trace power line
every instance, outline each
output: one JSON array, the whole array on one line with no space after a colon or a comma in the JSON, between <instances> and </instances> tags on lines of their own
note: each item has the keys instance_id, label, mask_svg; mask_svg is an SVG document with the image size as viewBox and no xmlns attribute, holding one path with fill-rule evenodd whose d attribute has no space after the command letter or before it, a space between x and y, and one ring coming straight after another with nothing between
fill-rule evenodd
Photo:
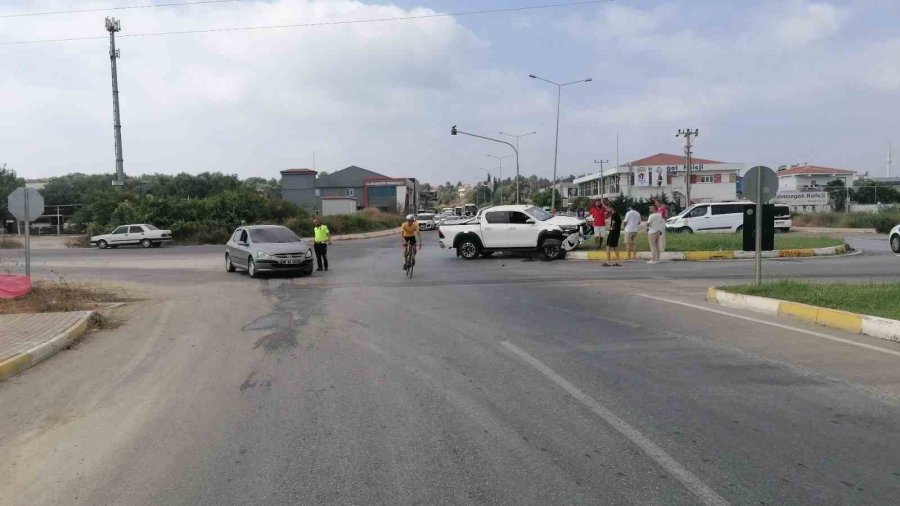
<instances>
[{"instance_id":1,"label":"power line","mask_svg":"<svg viewBox=\"0 0 900 506\"><path fill-rule=\"evenodd\" d=\"M607 3L612 0L583 0L583 1L483 10L428 14L397 17L375 18L338 21L329 21L291 24L216 28L176 31L123 34L118 37L146 37L227 32L250 31L277 29L305 28L368 23L408 21L437 18L493 14L578 6L603 3ZM43 43L95 40L106 39L103 35L66 38L0 42L0 45L19 45Z\"/></svg>"},{"instance_id":2,"label":"power line","mask_svg":"<svg viewBox=\"0 0 900 506\"><path fill-rule=\"evenodd\" d=\"M152 4L99 8L81 9L50 11L22 13L4 14L0 14L0 19L9 18L31 17L53 15L71 14L97 12L137 9L143 9L163 7L172 7L213 4L239 2L244 0L199 0L186 2L158 4Z\"/></svg>"}]
</instances>

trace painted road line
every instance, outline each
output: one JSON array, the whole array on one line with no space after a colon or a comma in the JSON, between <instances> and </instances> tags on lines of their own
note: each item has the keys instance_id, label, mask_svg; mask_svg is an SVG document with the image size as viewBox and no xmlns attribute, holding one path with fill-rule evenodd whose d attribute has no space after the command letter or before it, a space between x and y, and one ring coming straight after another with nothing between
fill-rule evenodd
<instances>
[{"instance_id":1,"label":"painted road line","mask_svg":"<svg viewBox=\"0 0 900 506\"><path fill-rule=\"evenodd\" d=\"M900 351L893 350L854 341L818 332L751 317L745 316L675 300L660 297L648 294L636 294L639 296L655 300L688 307L695 309L722 315L766 325L822 338L850 345L900 357Z\"/></svg>"},{"instance_id":2,"label":"painted road line","mask_svg":"<svg viewBox=\"0 0 900 506\"><path fill-rule=\"evenodd\" d=\"M542 362L517 346L507 341L500 341L502 345L527 363L532 366L572 396L590 409L601 418L642 450L659 465L669 473L674 476L704 504L709 505L728 505L728 502L639 431L613 413L593 398L569 382Z\"/></svg>"}]
</instances>

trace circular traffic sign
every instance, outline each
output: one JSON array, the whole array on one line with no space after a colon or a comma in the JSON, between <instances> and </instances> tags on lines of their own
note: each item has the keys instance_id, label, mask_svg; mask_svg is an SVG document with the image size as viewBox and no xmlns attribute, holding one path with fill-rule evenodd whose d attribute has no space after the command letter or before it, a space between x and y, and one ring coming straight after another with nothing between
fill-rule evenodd
<instances>
[{"instance_id":1,"label":"circular traffic sign","mask_svg":"<svg viewBox=\"0 0 900 506\"><path fill-rule=\"evenodd\" d=\"M742 188L744 196L749 200L755 202L759 199L763 202L767 202L774 198L777 192L779 185L777 174L770 168L763 166L755 166L747 171L743 178ZM759 184L760 190L760 195L757 195L757 188Z\"/></svg>"}]
</instances>

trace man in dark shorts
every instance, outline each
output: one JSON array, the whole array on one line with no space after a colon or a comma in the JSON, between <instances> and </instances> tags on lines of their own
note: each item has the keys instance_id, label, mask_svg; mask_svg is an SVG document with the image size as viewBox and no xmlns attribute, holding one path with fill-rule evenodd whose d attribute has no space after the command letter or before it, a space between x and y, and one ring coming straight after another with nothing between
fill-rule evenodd
<instances>
[{"instance_id":1,"label":"man in dark shorts","mask_svg":"<svg viewBox=\"0 0 900 506\"><path fill-rule=\"evenodd\" d=\"M404 270L408 270L409 266L406 262L406 256L407 248L413 248L413 255L415 255L418 240L418 249L421 249L421 232L415 220L416 216L411 214L407 216L407 220L401 225L401 235L404 241L403 257L404 259Z\"/></svg>"},{"instance_id":2,"label":"man in dark shorts","mask_svg":"<svg viewBox=\"0 0 900 506\"><path fill-rule=\"evenodd\" d=\"M618 249L619 238L622 228L622 217L618 214L610 203L606 205L607 223L607 260L602 264L605 266L620 266L619 260L620 260ZM610 263L611 259L611 252L615 252L615 263Z\"/></svg>"}]
</instances>

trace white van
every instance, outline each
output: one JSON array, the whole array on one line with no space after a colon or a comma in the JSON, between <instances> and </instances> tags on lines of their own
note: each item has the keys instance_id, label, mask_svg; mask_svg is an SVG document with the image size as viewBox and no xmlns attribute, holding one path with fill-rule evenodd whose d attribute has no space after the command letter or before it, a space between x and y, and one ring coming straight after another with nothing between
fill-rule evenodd
<instances>
[{"instance_id":1,"label":"white van","mask_svg":"<svg viewBox=\"0 0 900 506\"><path fill-rule=\"evenodd\" d=\"M691 206L681 213L667 220L666 225L667 231L678 233L734 233L742 231L743 226L744 212L746 208L756 206L749 202L716 202L714 203L702 203ZM787 206L775 206L775 219L774 228L783 232L789 231L792 225L790 210Z\"/></svg>"}]
</instances>

